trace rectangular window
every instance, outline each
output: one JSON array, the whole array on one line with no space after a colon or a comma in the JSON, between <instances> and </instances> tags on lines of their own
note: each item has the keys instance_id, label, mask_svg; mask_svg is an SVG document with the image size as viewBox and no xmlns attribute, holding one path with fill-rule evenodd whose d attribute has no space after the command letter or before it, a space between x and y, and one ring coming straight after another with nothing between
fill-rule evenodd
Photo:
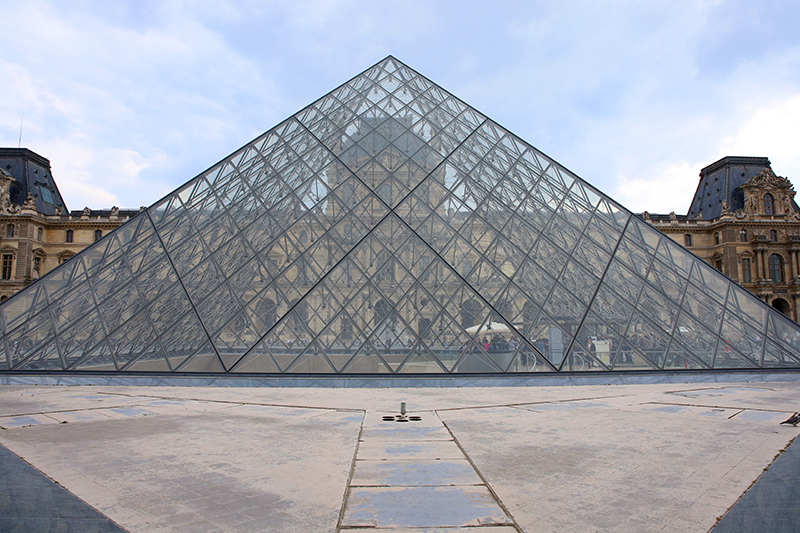
<instances>
[{"instance_id":1,"label":"rectangular window","mask_svg":"<svg viewBox=\"0 0 800 533\"><path fill-rule=\"evenodd\" d=\"M10 280L12 278L13 254L2 254L2 279Z\"/></svg>"},{"instance_id":2,"label":"rectangular window","mask_svg":"<svg viewBox=\"0 0 800 533\"><path fill-rule=\"evenodd\" d=\"M751 283L750 258L741 258L741 266L742 274L741 278L743 283Z\"/></svg>"},{"instance_id":3,"label":"rectangular window","mask_svg":"<svg viewBox=\"0 0 800 533\"><path fill-rule=\"evenodd\" d=\"M42 264L41 257L35 256L34 255L31 276L34 279L38 279L42 273L41 264Z\"/></svg>"},{"instance_id":4,"label":"rectangular window","mask_svg":"<svg viewBox=\"0 0 800 533\"><path fill-rule=\"evenodd\" d=\"M66 230L65 238L65 242L70 243L74 242L73 241L74 235L73 230L69 229L70 230Z\"/></svg>"}]
</instances>

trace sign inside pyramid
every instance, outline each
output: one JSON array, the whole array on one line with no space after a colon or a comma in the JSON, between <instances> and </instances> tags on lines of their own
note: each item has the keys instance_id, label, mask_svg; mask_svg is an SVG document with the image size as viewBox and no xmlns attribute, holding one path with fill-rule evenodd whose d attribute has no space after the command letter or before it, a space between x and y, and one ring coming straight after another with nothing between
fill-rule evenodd
<instances>
[{"instance_id":1,"label":"sign inside pyramid","mask_svg":"<svg viewBox=\"0 0 800 533\"><path fill-rule=\"evenodd\" d=\"M422 374L800 368L800 327L518 137L391 56L316 101L209 169L2 304L2 371L234 373L279 374Z\"/></svg>"}]
</instances>

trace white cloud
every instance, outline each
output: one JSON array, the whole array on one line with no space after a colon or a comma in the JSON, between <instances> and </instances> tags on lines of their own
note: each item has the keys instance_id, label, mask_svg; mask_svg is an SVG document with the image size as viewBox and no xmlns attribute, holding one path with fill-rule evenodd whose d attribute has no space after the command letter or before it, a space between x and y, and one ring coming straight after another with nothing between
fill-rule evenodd
<instances>
[{"instance_id":1,"label":"white cloud","mask_svg":"<svg viewBox=\"0 0 800 533\"><path fill-rule=\"evenodd\" d=\"M697 185L699 170L705 164L684 162L673 163L644 172L636 176L627 175L619 177L618 185L612 196L624 206L633 211L665 214L674 211L679 214L685 214L689 207L692 197Z\"/></svg>"},{"instance_id":2,"label":"white cloud","mask_svg":"<svg viewBox=\"0 0 800 533\"><path fill-rule=\"evenodd\" d=\"M793 180L796 187L800 187L800 145L798 141L798 129L800 125L800 93L787 99L766 107L752 111L743 121L737 132L723 138L720 143L719 155L769 156L774 172Z\"/></svg>"}]
</instances>

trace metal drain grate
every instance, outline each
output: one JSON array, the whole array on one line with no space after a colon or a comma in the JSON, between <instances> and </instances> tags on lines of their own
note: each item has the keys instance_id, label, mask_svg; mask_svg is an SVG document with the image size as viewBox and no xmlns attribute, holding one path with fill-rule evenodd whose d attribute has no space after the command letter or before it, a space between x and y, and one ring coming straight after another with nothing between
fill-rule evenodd
<instances>
[{"instance_id":1,"label":"metal drain grate","mask_svg":"<svg viewBox=\"0 0 800 533\"><path fill-rule=\"evenodd\" d=\"M387 416L383 416L382 420L386 422L401 422L418 421L422 420L421 416L417 416L413 415L412 416L398 415L391 415Z\"/></svg>"}]
</instances>

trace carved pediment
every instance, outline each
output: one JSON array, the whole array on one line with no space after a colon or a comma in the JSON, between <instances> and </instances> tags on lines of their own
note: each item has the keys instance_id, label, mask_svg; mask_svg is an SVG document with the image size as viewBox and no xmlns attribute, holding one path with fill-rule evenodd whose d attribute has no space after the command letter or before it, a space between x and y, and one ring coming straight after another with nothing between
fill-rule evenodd
<instances>
[{"instance_id":1,"label":"carved pediment","mask_svg":"<svg viewBox=\"0 0 800 533\"><path fill-rule=\"evenodd\" d=\"M741 187L752 187L778 189L792 189L793 187L791 183L787 178L777 175L769 168L765 168Z\"/></svg>"}]
</instances>

